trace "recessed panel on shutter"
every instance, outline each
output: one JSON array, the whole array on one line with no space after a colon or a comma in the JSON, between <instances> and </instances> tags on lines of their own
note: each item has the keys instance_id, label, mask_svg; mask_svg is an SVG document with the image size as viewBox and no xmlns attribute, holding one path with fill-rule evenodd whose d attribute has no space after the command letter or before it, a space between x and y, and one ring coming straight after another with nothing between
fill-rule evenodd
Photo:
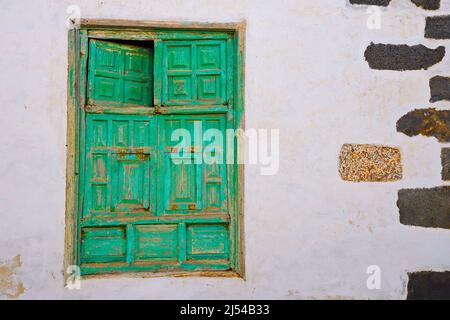
<instances>
[{"instance_id":1,"label":"recessed panel on shutter","mask_svg":"<svg viewBox=\"0 0 450 320\"><path fill-rule=\"evenodd\" d=\"M197 40L195 41L168 41L164 42L163 55L163 98L162 103L166 106L189 105L222 105L227 103L226 89L227 91L226 76L227 67L226 62L226 40Z\"/></svg>"},{"instance_id":2,"label":"recessed panel on shutter","mask_svg":"<svg viewBox=\"0 0 450 320\"><path fill-rule=\"evenodd\" d=\"M152 79L153 69L153 49L150 47L144 47L116 42L91 39L89 49L88 96L89 104L101 104L115 106L150 106L153 102L153 83Z\"/></svg>"}]
</instances>

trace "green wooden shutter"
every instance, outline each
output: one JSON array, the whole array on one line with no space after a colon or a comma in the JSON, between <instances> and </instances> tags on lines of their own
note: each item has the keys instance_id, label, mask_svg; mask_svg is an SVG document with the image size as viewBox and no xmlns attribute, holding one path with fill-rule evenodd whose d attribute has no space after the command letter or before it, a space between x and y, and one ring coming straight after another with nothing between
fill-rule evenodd
<instances>
[{"instance_id":1,"label":"green wooden shutter","mask_svg":"<svg viewBox=\"0 0 450 320\"><path fill-rule=\"evenodd\" d=\"M152 43L128 43L89 39L87 104L91 106L100 105L110 107L96 113L94 108L86 108L83 125L85 144L80 156L84 165L80 190L80 259L82 274L161 270L228 270L232 268L230 217L228 198L230 190L227 185L227 166L225 162L226 142L214 137L205 140L197 133L212 132L226 138L226 129L230 122L227 114L207 111L187 113L174 111L170 114L159 114L153 104L153 96L164 105L182 109L184 105L210 107L228 104L227 87L233 85L227 77L228 63L226 40L171 40L157 42L162 54L154 57ZM172 141L172 133L177 129L184 129L192 134L191 144L180 150L177 146L178 141ZM162 83L161 93L153 92L153 83ZM204 162L204 155L217 160ZM142 112L142 107L148 107L148 112Z\"/></svg>"},{"instance_id":2,"label":"green wooden shutter","mask_svg":"<svg viewBox=\"0 0 450 320\"><path fill-rule=\"evenodd\" d=\"M149 106L152 102L152 69L153 53L152 49L148 48L96 40L91 40L90 44L88 94L89 92L89 103L94 103L105 102L108 104L125 106L128 105L136 105Z\"/></svg>"},{"instance_id":3,"label":"green wooden shutter","mask_svg":"<svg viewBox=\"0 0 450 320\"><path fill-rule=\"evenodd\" d=\"M164 43L163 54L163 105L171 106L180 105L200 105L225 104L227 100L226 93L226 41L200 40L202 41L168 41Z\"/></svg>"},{"instance_id":4,"label":"green wooden shutter","mask_svg":"<svg viewBox=\"0 0 450 320\"><path fill-rule=\"evenodd\" d=\"M137 216L153 215L155 211L156 193L156 152L155 148L157 131L155 117L145 117L129 115L113 115L87 114L86 119L86 182L85 186L83 218Z\"/></svg>"},{"instance_id":5,"label":"green wooden shutter","mask_svg":"<svg viewBox=\"0 0 450 320\"><path fill-rule=\"evenodd\" d=\"M161 198L160 214L183 214L207 212L227 212L227 201L225 189L226 183L226 166L224 162L224 152L222 143L218 141L206 144L195 135L195 126L202 133L209 129L217 130L225 138L225 116L212 115L208 116L190 115L168 115L160 118L160 133L162 144L164 167L160 172L160 179L163 183L164 197ZM183 129L190 133L193 138L187 151L174 150L177 141L171 141L172 132L177 129ZM205 163L204 153L210 149L218 153L213 159L220 159L222 163ZM210 145L216 143L221 145Z\"/></svg>"}]
</instances>

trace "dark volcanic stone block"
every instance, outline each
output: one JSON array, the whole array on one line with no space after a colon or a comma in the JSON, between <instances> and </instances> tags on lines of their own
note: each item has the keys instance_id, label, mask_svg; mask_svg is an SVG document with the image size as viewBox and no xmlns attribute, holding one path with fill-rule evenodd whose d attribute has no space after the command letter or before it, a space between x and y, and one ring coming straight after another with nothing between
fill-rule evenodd
<instances>
[{"instance_id":1,"label":"dark volcanic stone block","mask_svg":"<svg viewBox=\"0 0 450 320\"><path fill-rule=\"evenodd\" d=\"M410 46L406 45L378 44L371 43L365 51L365 57L370 67L370 68L380 70L394 70L398 71L413 70L427 69L431 66L441 61L445 55L445 47L441 46L435 49L431 49L421 45Z\"/></svg>"},{"instance_id":2,"label":"dark volcanic stone block","mask_svg":"<svg viewBox=\"0 0 450 320\"><path fill-rule=\"evenodd\" d=\"M440 7L440 0L411 0L416 6L421 7L424 9L429 10L438 10Z\"/></svg>"},{"instance_id":3,"label":"dark volcanic stone block","mask_svg":"<svg viewBox=\"0 0 450 320\"><path fill-rule=\"evenodd\" d=\"M420 272L408 273L409 280L408 283L408 289L407 300L450 300L450 271L440 272L426 271Z\"/></svg>"},{"instance_id":4,"label":"dark volcanic stone block","mask_svg":"<svg viewBox=\"0 0 450 320\"><path fill-rule=\"evenodd\" d=\"M431 78L429 83L430 87L431 97L430 102L434 102L442 100L450 100L450 77L434 76L436 77Z\"/></svg>"},{"instance_id":5,"label":"dark volcanic stone block","mask_svg":"<svg viewBox=\"0 0 450 320\"><path fill-rule=\"evenodd\" d=\"M388 6L391 1L392 0L350 0L351 5L352 4L369 5L384 6Z\"/></svg>"},{"instance_id":6,"label":"dark volcanic stone block","mask_svg":"<svg viewBox=\"0 0 450 320\"><path fill-rule=\"evenodd\" d=\"M450 186L443 186L429 189L405 189L399 190L397 204L400 214L400 222L405 225L419 226L424 227L450 229Z\"/></svg>"},{"instance_id":7,"label":"dark volcanic stone block","mask_svg":"<svg viewBox=\"0 0 450 320\"><path fill-rule=\"evenodd\" d=\"M439 39L450 39L450 14L445 16L434 16L426 18L425 35L426 38Z\"/></svg>"}]
</instances>

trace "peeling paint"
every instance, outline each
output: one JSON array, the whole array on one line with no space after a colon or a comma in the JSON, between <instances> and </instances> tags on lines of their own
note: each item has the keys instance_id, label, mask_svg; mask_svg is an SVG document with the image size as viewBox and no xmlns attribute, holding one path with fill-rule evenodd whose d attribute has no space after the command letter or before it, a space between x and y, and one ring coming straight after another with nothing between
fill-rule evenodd
<instances>
[{"instance_id":1,"label":"peeling paint","mask_svg":"<svg viewBox=\"0 0 450 320\"><path fill-rule=\"evenodd\" d=\"M20 268L22 264L20 254L11 259L11 260L0 263L0 297L5 297L9 299L17 299L25 292L25 288L23 284L17 277L16 272Z\"/></svg>"}]
</instances>

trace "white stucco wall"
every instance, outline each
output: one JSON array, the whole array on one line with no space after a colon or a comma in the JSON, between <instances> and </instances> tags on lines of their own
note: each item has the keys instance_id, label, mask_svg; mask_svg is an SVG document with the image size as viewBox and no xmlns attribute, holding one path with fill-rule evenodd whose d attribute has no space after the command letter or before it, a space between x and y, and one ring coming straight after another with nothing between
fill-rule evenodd
<instances>
[{"instance_id":1,"label":"white stucco wall","mask_svg":"<svg viewBox=\"0 0 450 320\"><path fill-rule=\"evenodd\" d=\"M16 274L26 289L20 298L138 298L151 299L218 298L222 299L249 298L405 298L407 271L432 269L441 270L450 269L450 234L449 230L412 227L400 224L396 202L398 189L441 186L440 144L433 138L417 137L411 138L396 132L396 121L409 110L429 107L429 77L439 74L449 75L450 53L440 63L425 71L398 72L370 70L362 55L369 42L423 44L433 48L448 41L424 40L425 15L450 14L450 0L444 0L439 11L429 12L419 9L408 0L393 0L389 8L382 8L382 30L368 30L366 7L347 5L345 0L196 0L126 0L95 1L37 0L19 1L0 0L1 58L0 126L3 130L0 140L0 260L8 260L20 253L22 264ZM247 166L245 174L245 234L247 279L181 278L154 278L140 279L120 278L83 281L81 290L67 290L63 286L64 226L65 208L67 43L66 8L72 4L79 5L82 17L145 20L224 22L247 20L246 62L246 127L251 128L280 128L280 170L276 176L261 176L257 166ZM338 174L338 153L343 143L372 143L398 146L403 154L404 180L392 183L351 183L342 181ZM366 268L370 265L379 265L382 271L382 289L368 291ZM435 103L437 107L449 107L444 103Z\"/></svg>"}]
</instances>

